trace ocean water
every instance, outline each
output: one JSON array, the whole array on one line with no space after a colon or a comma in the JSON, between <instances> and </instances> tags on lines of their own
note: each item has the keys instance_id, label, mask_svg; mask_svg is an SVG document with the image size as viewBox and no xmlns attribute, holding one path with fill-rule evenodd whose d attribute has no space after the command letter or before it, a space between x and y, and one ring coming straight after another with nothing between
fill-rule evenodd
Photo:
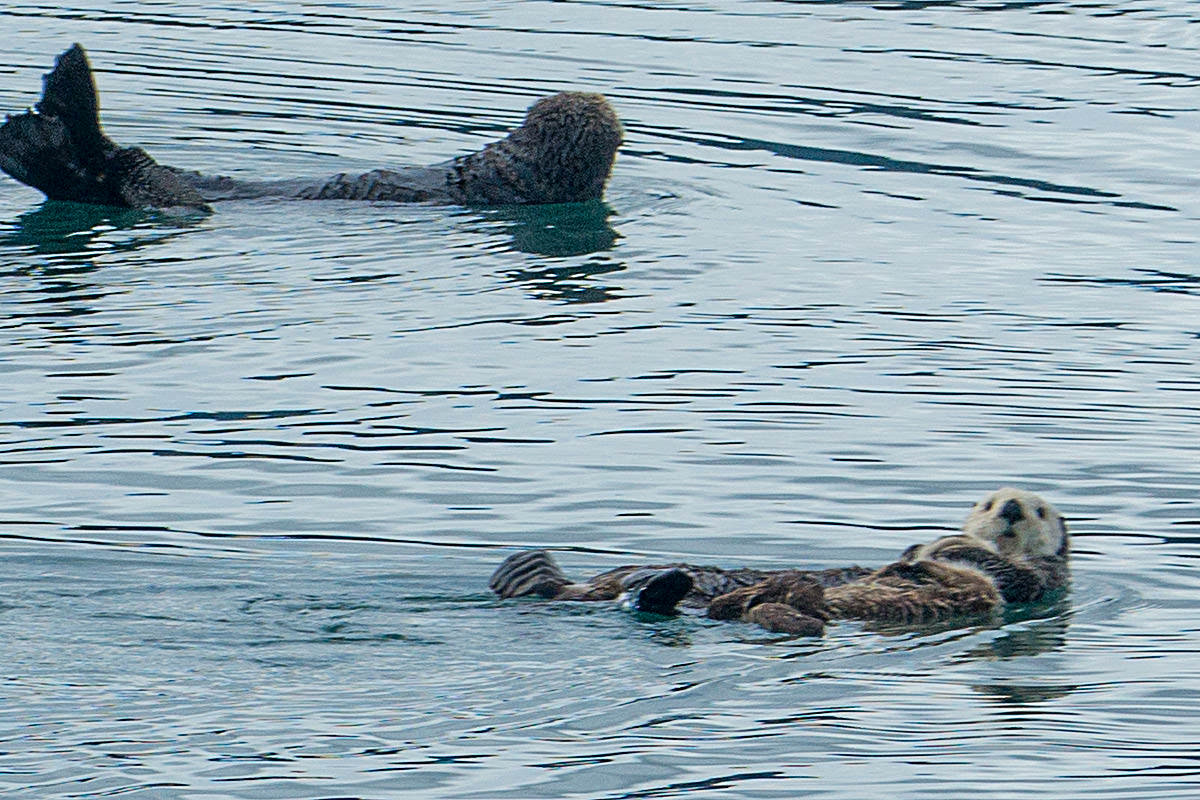
<instances>
[{"instance_id":1,"label":"ocean water","mask_svg":"<svg viewBox=\"0 0 1200 800\"><path fill-rule=\"evenodd\" d=\"M221 203L212 217L186 218L57 204L0 176L0 791L5 798L838 798L1183 798L1200 792L1200 622L1200 6L1191 2L452 2L443 4L134 2L14 3L0 9L0 110L30 106L55 55L77 40L90 50L108 134L169 164L249 177L296 176L444 160L504 135L538 96L567 88L605 92L627 133L604 205L508 209L272 201ZM627 563L673 560L768 568L884 564L905 547L956 528L975 499L1007 483L1040 492L1066 514L1074 539L1072 590L1054 602L974 624L897 631L839 622L820 639L787 639L741 623L636 616L613 605L496 601L485 588L490 571L515 548L548 547L577 576Z\"/></svg>"}]
</instances>

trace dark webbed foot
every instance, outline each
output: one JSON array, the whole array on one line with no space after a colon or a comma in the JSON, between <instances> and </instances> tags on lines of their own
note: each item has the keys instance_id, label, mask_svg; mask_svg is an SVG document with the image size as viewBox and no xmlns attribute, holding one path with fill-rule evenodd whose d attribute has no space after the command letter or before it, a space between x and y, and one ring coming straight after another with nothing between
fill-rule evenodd
<instances>
[{"instance_id":1,"label":"dark webbed foot","mask_svg":"<svg viewBox=\"0 0 1200 800\"><path fill-rule=\"evenodd\" d=\"M660 572L631 594L630 600L632 607L641 612L669 615L677 613L677 605L691 590L694 584L693 577L686 571L677 567Z\"/></svg>"},{"instance_id":2,"label":"dark webbed foot","mask_svg":"<svg viewBox=\"0 0 1200 800\"><path fill-rule=\"evenodd\" d=\"M48 199L135 208L188 208L205 211L210 210L198 193L169 169L158 164L140 148L121 148L102 132L98 115L98 99L90 65L81 46L75 45L59 56L53 70L45 76L42 96L34 111L10 117L0 129L0 168L17 180L42 191Z\"/></svg>"}]
</instances>

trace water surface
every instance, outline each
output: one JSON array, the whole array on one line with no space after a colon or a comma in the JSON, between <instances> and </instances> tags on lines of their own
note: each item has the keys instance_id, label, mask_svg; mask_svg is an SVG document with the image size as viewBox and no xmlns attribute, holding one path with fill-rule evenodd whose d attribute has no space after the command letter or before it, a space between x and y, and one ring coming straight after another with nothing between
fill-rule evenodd
<instances>
[{"instance_id":1,"label":"water surface","mask_svg":"<svg viewBox=\"0 0 1200 800\"><path fill-rule=\"evenodd\" d=\"M518 2L399 8L362 3L9 3L0 14L0 109L31 105L54 55L76 40L90 49L109 135L175 165L259 178L440 161L504 135L538 96L566 88L606 92L628 129L604 205L480 210L344 203L228 202L211 217L182 218L42 203L38 193L0 177L0 639L0 789L11 798L366 798L927 797L1180 798L1198 790L1198 631L1200 274L1196 266L1200 176L1200 13L1184 0L1118 3ZM649 559L776 567L885 563L905 546L955 528L976 498L1011 482L1043 493L1068 516L1075 538L1073 591L1059 601L975 626L895 632L837 624L820 640L786 640L740 624L635 617L616 607L497 602L485 591L488 574L514 547L551 546L573 574Z\"/></svg>"}]
</instances>

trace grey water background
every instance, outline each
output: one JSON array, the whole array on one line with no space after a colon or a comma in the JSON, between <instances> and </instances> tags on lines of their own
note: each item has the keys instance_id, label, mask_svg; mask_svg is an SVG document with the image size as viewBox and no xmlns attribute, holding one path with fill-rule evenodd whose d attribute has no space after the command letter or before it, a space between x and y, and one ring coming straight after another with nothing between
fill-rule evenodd
<instances>
[{"instance_id":1,"label":"grey water background","mask_svg":"<svg viewBox=\"0 0 1200 800\"><path fill-rule=\"evenodd\" d=\"M211 218L190 219L42 204L40 194L0 177L0 791L5 798L540 798L1188 797L1199 792L1200 339L1200 6L1192 2L720 2L182 3L7 3L0 10L0 108L15 112L33 103L54 56L75 40L90 48L109 134L175 165L248 176L288 176L443 160L503 135L537 96L566 88L605 91L628 128L605 205L492 210L338 203L225 202ZM1073 591L1056 603L969 627L881 632L839 623L822 639L785 640L741 624L634 616L619 608L494 601L485 590L490 570L515 547L551 546L574 574L662 559L771 567L885 563L904 547L954 528L981 494L1006 483L1038 490L1065 512L1074 532Z\"/></svg>"}]
</instances>

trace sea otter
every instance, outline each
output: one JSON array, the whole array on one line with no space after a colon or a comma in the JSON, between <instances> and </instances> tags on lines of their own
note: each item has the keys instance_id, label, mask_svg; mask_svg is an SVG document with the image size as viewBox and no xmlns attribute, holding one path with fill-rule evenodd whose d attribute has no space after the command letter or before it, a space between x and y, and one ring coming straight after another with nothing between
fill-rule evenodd
<instances>
[{"instance_id":1,"label":"sea otter","mask_svg":"<svg viewBox=\"0 0 1200 800\"><path fill-rule=\"evenodd\" d=\"M139 147L122 148L100 129L98 97L90 65L82 47L76 44L59 56L52 72L45 76L42 97L32 111L9 117L0 130L0 169L19 181L42 191L49 199L134 208L175 208L211 212L210 201L262 197L393 201L477 205L539 204L592 201L601 198L623 133L615 112L602 94L566 92L540 99L530 107L522 125L504 138L474 153L431 166L380 169L361 174L340 174L324 179L241 180L202 174L161 165Z\"/></svg>"},{"instance_id":2,"label":"sea otter","mask_svg":"<svg viewBox=\"0 0 1200 800\"><path fill-rule=\"evenodd\" d=\"M569 580L545 550L524 551L509 557L494 573L488 586L501 597L537 596L554 600L624 600L637 610L665 614L674 613L678 606L704 610L710 618L752 621L770 630L795 634L820 635L827 621L836 618L881 622L920 623L993 612L1007 603L1034 602L1067 585L1069 541L1066 525L1059 511L1036 494L1006 486L976 504L965 521L962 532L908 548L896 562L875 570L856 566L832 569L771 571L677 564L619 567L577 584Z\"/></svg>"}]
</instances>

